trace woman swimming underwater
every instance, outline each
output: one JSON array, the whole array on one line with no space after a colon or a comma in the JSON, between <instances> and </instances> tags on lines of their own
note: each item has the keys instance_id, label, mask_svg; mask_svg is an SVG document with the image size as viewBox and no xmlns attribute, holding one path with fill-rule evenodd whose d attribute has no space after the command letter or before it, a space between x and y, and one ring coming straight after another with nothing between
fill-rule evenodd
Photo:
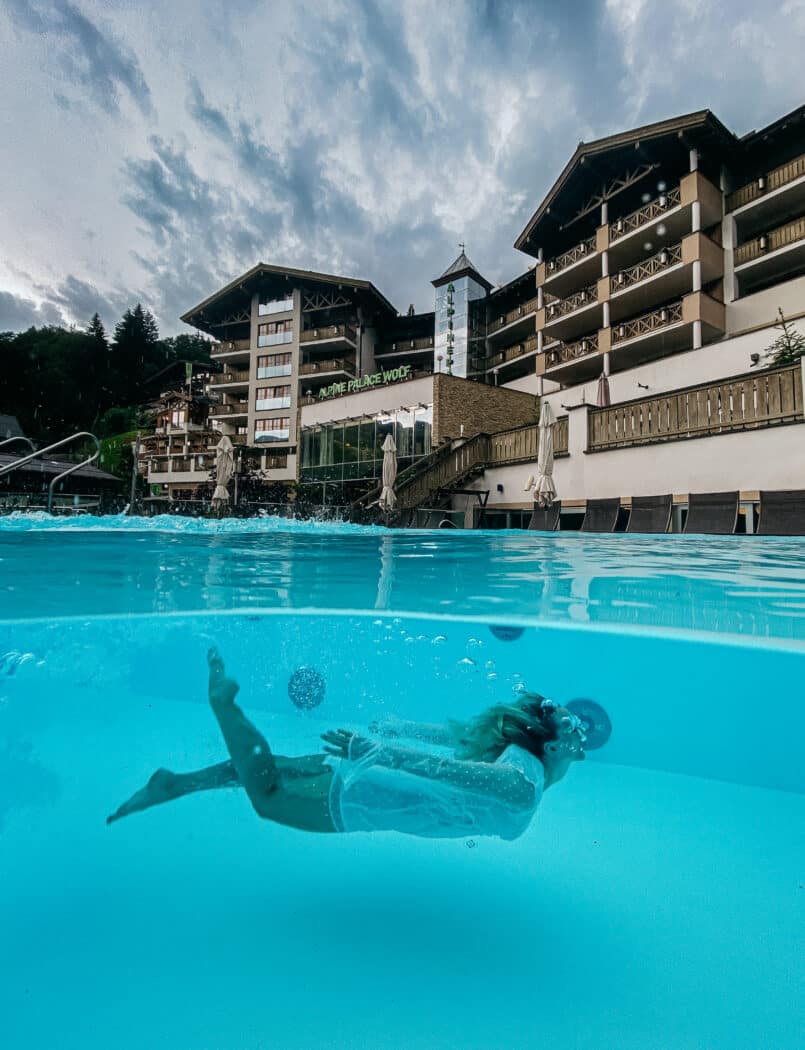
<instances>
[{"instance_id":1,"label":"woman swimming underwater","mask_svg":"<svg viewBox=\"0 0 805 1050\"><path fill-rule=\"evenodd\" d=\"M208 652L210 704L230 755L229 761L184 774L159 769L142 788L107 819L107 823L193 792L242 786L260 817L303 830L325 832L392 830L425 837L463 837L471 833L513 839L524 833L540 801L543 791L563 778L573 762L584 758L585 726L574 713L535 694L524 694L516 704L493 706L465 725L433 726L396 722L385 728L386 736L410 736L453 749L453 758L363 737L341 728L322 734L326 753L288 757L273 754L267 742L235 703L239 685L226 677L223 662L216 648Z\"/></svg>"}]
</instances>

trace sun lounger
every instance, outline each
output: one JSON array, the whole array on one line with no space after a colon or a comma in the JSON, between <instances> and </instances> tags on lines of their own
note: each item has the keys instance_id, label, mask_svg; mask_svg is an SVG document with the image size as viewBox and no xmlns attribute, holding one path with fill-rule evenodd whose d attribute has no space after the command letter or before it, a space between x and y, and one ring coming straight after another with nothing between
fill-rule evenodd
<instances>
[{"instance_id":1,"label":"sun lounger","mask_svg":"<svg viewBox=\"0 0 805 1050\"><path fill-rule=\"evenodd\" d=\"M646 534L655 533L667 533L670 522L672 503L672 496L668 494L659 496L633 497L631 511L626 532Z\"/></svg>"},{"instance_id":2,"label":"sun lounger","mask_svg":"<svg viewBox=\"0 0 805 1050\"><path fill-rule=\"evenodd\" d=\"M557 530L559 526L561 507L561 502L557 501L547 508L544 508L535 503L531 519L528 526L529 530L545 531L548 532Z\"/></svg>"},{"instance_id":3,"label":"sun lounger","mask_svg":"<svg viewBox=\"0 0 805 1050\"><path fill-rule=\"evenodd\" d=\"M805 535L805 490L781 490L777 491L760 491L760 514L757 535L798 536Z\"/></svg>"},{"instance_id":4,"label":"sun lounger","mask_svg":"<svg viewBox=\"0 0 805 1050\"><path fill-rule=\"evenodd\" d=\"M689 493L689 509L683 533L710 534L731 534L735 532L738 518L739 491L709 493Z\"/></svg>"},{"instance_id":5,"label":"sun lounger","mask_svg":"<svg viewBox=\"0 0 805 1050\"><path fill-rule=\"evenodd\" d=\"M592 499L587 501L584 518L581 527L581 532L593 532L610 533L614 531L617 523L620 506L620 498L608 498L604 499Z\"/></svg>"}]
</instances>

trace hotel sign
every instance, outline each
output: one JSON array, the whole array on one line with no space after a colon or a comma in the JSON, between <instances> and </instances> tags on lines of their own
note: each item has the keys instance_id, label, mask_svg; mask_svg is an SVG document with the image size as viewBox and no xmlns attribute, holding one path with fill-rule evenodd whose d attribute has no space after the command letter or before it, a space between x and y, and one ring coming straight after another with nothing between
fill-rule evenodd
<instances>
[{"instance_id":1,"label":"hotel sign","mask_svg":"<svg viewBox=\"0 0 805 1050\"><path fill-rule=\"evenodd\" d=\"M319 399L324 399L362 391L373 387L388 385L411 377L412 365L403 365L393 369L384 370L349 381L334 383L321 389L318 395Z\"/></svg>"}]
</instances>

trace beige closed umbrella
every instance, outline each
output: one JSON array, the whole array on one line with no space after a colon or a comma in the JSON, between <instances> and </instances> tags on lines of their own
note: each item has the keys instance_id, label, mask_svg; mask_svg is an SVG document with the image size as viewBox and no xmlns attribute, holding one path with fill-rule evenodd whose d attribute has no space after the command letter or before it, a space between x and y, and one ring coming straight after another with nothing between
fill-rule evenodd
<instances>
[{"instance_id":1,"label":"beige closed umbrella","mask_svg":"<svg viewBox=\"0 0 805 1050\"><path fill-rule=\"evenodd\" d=\"M394 487L397 475L397 451L393 436L390 432L386 437L383 445L382 484L382 490L377 504L387 512L395 508L397 500Z\"/></svg>"},{"instance_id":2,"label":"beige closed umbrella","mask_svg":"<svg viewBox=\"0 0 805 1050\"><path fill-rule=\"evenodd\" d=\"M534 499L543 507L550 507L557 495L553 479L554 457L554 428L557 421L549 402L543 400L538 428L539 432L539 440L537 464L537 476L533 489Z\"/></svg>"},{"instance_id":3,"label":"beige closed umbrella","mask_svg":"<svg viewBox=\"0 0 805 1050\"><path fill-rule=\"evenodd\" d=\"M602 372L598 382L596 403L598 407L607 407L611 405L611 400L609 378L606 372Z\"/></svg>"},{"instance_id":4,"label":"beige closed umbrella","mask_svg":"<svg viewBox=\"0 0 805 1050\"><path fill-rule=\"evenodd\" d=\"M228 486L234 471L234 448L229 437L224 434L215 449L215 478L216 486L212 498L213 507L219 510L228 505L230 500Z\"/></svg>"}]
</instances>

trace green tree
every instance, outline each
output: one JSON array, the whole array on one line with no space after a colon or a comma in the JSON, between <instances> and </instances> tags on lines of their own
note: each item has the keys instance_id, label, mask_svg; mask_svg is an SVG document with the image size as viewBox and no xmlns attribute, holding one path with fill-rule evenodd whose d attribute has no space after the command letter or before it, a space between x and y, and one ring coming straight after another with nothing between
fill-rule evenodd
<instances>
[{"instance_id":1,"label":"green tree","mask_svg":"<svg viewBox=\"0 0 805 1050\"><path fill-rule=\"evenodd\" d=\"M780 330L780 334L767 349L764 356L769 362L770 366L783 365L797 362L805 353L805 336L795 329L785 317L781 308L778 308L778 320L774 327Z\"/></svg>"},{"instance_id":2,"label":"green tree","mask_svg":"<svg viewBox=\"0 0 805 1050\"><path fill-rule=\"evenodd\" d=\"M144 382L166 364L164 348L160 343L157 323L152 313L138 302L134 309L128 309L115 327L114 342L112 353L113 369L115 373L114 393L117 404L129 404L138 402L142 398Z\"/></svg>"}]
</instances>

